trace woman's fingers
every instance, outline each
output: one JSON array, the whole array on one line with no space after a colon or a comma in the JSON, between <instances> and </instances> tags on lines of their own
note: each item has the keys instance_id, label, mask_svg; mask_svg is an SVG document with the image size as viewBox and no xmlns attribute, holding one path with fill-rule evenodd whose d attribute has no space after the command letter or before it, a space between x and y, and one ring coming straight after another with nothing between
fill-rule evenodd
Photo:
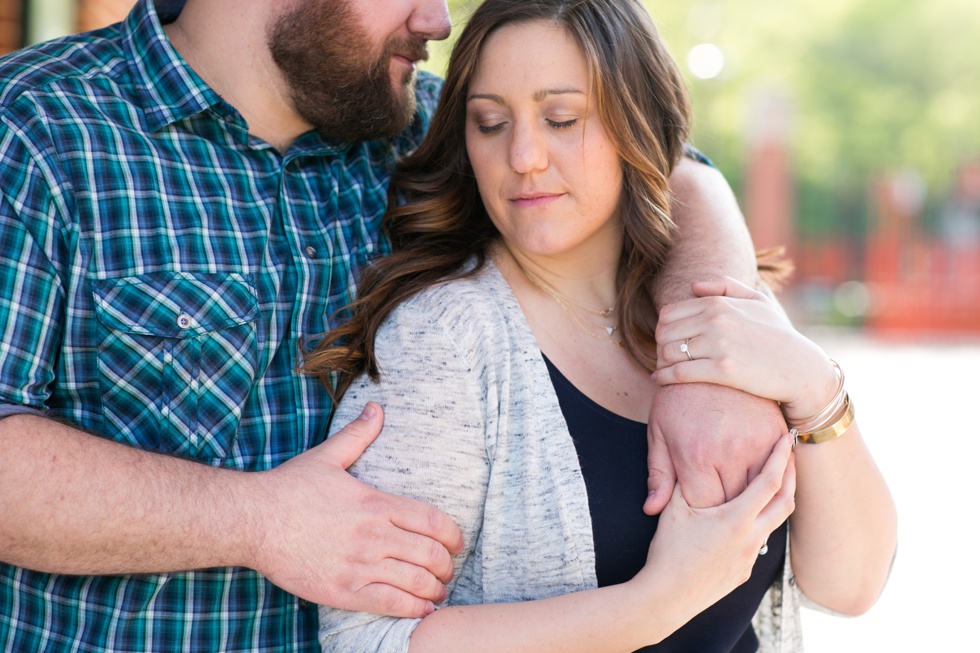
<instances>
[{"instance_id":1,"label":"woman's fingers","mask_svg":"<svg viewBox=\"0 0 980 653\"><path fill-rule=\"evenodd\" d=\"M763 294L731 277L725 276L718 278L692 283L691 288L696 297L717 296L724 296L738 298L767 300L768 298Z\"/></svg>"},{"instance_id":2,"label":"woman's fingers","mask_svg":"<svg viewBox=\"0 0 980 653\"><path fill-rule=\"evenodd\" d=\"M690 506L677 485L660 518L660 524L651 546L646 571L655 574L658 579L677 577L679 586L690 589L694 585L713 601L725 595L748 578L761 549L768 538L787 518L792 511L795 488L795 474L792 462L792 439L787 435L778 441L759 474L739 496L719 506L701 509Z\"/></svg>"},{"instance_id":3,"label":"woman's fingers","mask_svg":"<svg viewBox=\"0 0 980 653\"><path fill-rule=\"evenodd\" d=\"M795 466L792 461L793 436L787 433L778 440L759 475L751 481L744 492L730 502L734 509L756 516L756 521L768 534L775 530L793 512L796 479Z\"/></svg>"},{"instance_id":4,"label":"woman's fingers","mask_svg":"<svg viewBox=\"0 0 980 653\"><path fill-rule=\"evenodd\" d=\"M744 390L747 380L739 362L742 346L737 338L722 335L715 337L707 334L703 334L663 343L658 346L658 358L655 379L662 385L697 382L724 385Z\"/></svg>"},{"instance_id":5,"label":"woman's fingers","mask_svg":"<svg viewBox=\"0 0 980 653\"><path fill-rule=\"evenodd\" d=\"M796 474L795 461L792 457L784 470L780 488L759 515L758 520L770 533L780 526L793 512L795 508Z\"/></svg>"}]
</instances>

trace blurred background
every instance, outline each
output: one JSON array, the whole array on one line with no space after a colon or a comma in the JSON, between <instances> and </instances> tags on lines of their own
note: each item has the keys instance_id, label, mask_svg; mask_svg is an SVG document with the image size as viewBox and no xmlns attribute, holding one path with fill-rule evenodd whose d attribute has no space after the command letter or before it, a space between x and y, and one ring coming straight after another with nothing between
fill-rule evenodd
<instances>
[{"instance_id":1,"label":"blurred background","mask_svg":"<svg viewBox=\"0 0 980 653\"><path fill-rule=\"evenodd\" d=\"M883 338L976 338L980 332L980 63L975 42L980 38L980 4L972 0L801 0L789 3L775 0L648 0L647 5L688 78L696 115L693 142L719 166L737 192L757 247L785 246L798 271L781 298L799 324L850 327ZM0 0L0 53L67 33L110 24L126 14L134 0ZM442 73L452 40L435 44L427 68ZM462 24L476 3L450 0L455 24Z\"/></svg>"},{"instance_id":2,"label":"blurred background","mask_svg":"<svg viewBox=\"0 0 980 653\"><path fill-rule=\"evenodd\" d=\"M798 271L779 297L798 325L844 367L867 440L892 487L900 513L900 546L889 586L877 605L861 619L839 619L813 612L803 614L809 653L921 650L980 651L972 634L977 604L972 591L980 580L980 563L970 539L980 431L971 410L978 400L976 374L980 366L980 23L980 4L974 0L691 0L647 0L647 6L688 78L696 116L693 142L715 162L734 187L758 248L785 246ZM120 20L132 6L133 0L0 0L0 52ZM452 41L433 45L428 68L442 74ZM461 26L477 2L449 1L455 25Z\"/></svg>"},{"instance_id":3,"label":"blurred background","mask_svg":"<svg viewBox=\"0 0 980 653\"><path fill-rule=\"evenodd\" d=\"M688 78L696 115L693 143L717 163L737 192L757 247L785 246L797 267L796 279L781 297L800 323L855 327L882 337L974 336L980 332L980 62L975 44L980 36L980 4L972 0L801 0L704 0L688 2L648 0L647 5ZM458 2L454 15L461 23L474 2ZM442 71L444 47L431 66Z\"/></svg>"}]
</instances>

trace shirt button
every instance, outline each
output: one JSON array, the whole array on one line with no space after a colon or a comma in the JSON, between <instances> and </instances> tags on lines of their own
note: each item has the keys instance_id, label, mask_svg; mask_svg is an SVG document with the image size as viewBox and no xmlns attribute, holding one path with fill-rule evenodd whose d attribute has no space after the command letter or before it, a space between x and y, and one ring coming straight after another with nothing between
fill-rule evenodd
<instances>
[{"instance_id":1,"label":"shirt button","mask_svg":"<svg viewBox=\"0 0 980 653\"><path fill-rule=\"evenodd\" d=\"M177 321L177 325L182 329L186 329L192 326L192 317L185 313L183 313L178 316Z\"/></svg>"},{"instance_id":2,"label":"shirt button","mask_svg":"<svg viewBox=\"0 0 980 653\"><path fill-rule=\"evenodd\" d=\"M304 251L305 251L306 256L311 259L313 259L316 257L317 251L314 247L310 246L307 246Z\"/></svg>"}]
</instances>

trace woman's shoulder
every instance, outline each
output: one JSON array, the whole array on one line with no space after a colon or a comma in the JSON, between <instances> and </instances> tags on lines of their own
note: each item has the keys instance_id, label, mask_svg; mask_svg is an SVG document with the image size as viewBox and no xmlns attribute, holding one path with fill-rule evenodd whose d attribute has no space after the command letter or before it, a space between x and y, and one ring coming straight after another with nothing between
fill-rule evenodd
<instances>
[{"instance_id":1,"label":"woman's shoulder","mask_svg":"<svg viewBox=\"0 0 980 653\"><path fill-rule=\"evenodd\" d=\"M399 306L396 312L417 314L421 312L430 317L453 319L463 316L474 322L485 320L499 320L506 314L519 309L507 283L492 262L488 260L485 264L466 276L446 280L425 288Z\"/></svg>"},{"instance_id":2,"label":"woman's shoulder","mask_svg":"<svg viewBox=\"0 0 980 653\"><path fill-rule=\"evenodd\" d=\"M392 312L380 335L388 328L397 332L411 331L419 341L437 339L451 342L454 349L471 355L506 349L522 338L523 314L506 281L491 261L487 261L482 267L467 276L447 280L426 288L404 302Z\"/></svg>"}]
</instances>

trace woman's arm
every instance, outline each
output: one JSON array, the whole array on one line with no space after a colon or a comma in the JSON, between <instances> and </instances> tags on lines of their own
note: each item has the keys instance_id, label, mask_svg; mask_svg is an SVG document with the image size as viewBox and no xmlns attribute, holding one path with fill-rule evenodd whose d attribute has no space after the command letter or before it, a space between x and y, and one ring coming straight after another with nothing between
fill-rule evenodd
<instances>
[{"instance_id":1,"label":"woman's arm","mask_svg":"<svg viewBox=\"0 0 980 653\"><path fill-rule=\"evenodd\" d=\"M660 364L656 377L662 385L694 381L724 384L781 402L786 417L793 422L818 413L833 400L839 384L837 370L823 351L796 331L774 301L730 279L692 285L699 298L664 307L657 333ZM886 483L870 454L856 422L836 439L820 444L801 444L795 448L798 477L796 510L790 523L793 569L800 588L811 600L843 614L859 614L871 607L885 584L896 547L897 529L896 509Z\"/></svg>"},{"instance_id":2,"label":"woman's arm","mask_svg":"<svg viewBox=\"0 0 980 653\"><path fill-rule=\"evenodd\" d=\"M874 604L885 585L896 549L897 529L896 509L887 485L864 442L856 422L838 439L816 445L801 445L795 448L798 468L797 509L791 520L791 540L793 568L799 588L812 600L839 613L851 615L863 614Z\"/></svg>"},{"instance_id":3,"label":"woman's arm","mask_svg":"<svg viewBox=\"0 0 980 653\"><path fill-rule=\"evenodd\" d=\"M760 542L786 519L793 508L795 473L790 458L792 440L786 436L778 442L760 474L749 485L744 493L733 501L714 508L695 510L686 503L679 489L675 491L661 517L644 569L627 583L535 601L506 604L446 607L423 619L411 641L411 653L482 651L581 653L623 652L658 643L748 579L759 552Z\"/></svg>"},{"instance_id":4,"label":"woman's arm","mask_svg":"<svg viewBox=\"0 0 980 653\"><path fill-rule=\"evenodd\" d=\"M409 304L395 312L375 343L382 372L379 384L357 379L340 405L337 417L342 423L367 400L384 404L387 418L383 433L350 470L369 485L435 504L456 520L465 538L464 552L455 558L455 575L450 587L450 604L420 621L395 619L322 608L320 640L324 650L421 651L552 651L566 653L632 650L661 640L747 579L764 538L790 514L795 481L788 438L776 449L759 478L736 501L703 511L689 507L678 490L663 514L645 568L629 583L535 600L479 605L451 605L462 584L478 596L483 591L481 568L497 553L491 548L481 548L482 541L500 536L482 529L490 473L502 464L494 452L496 432L490 424L498 410L491 399L499 389L480 386L478 366L454 348L461 338L441 325L460 322L440 319L435 310L408 310ZM545 466L545 461L525 460L521 466ZM526 490L512 485L505 490L517 494ZM469 324L479 319L464 309Z\"/></svg>"}]
</instances>

